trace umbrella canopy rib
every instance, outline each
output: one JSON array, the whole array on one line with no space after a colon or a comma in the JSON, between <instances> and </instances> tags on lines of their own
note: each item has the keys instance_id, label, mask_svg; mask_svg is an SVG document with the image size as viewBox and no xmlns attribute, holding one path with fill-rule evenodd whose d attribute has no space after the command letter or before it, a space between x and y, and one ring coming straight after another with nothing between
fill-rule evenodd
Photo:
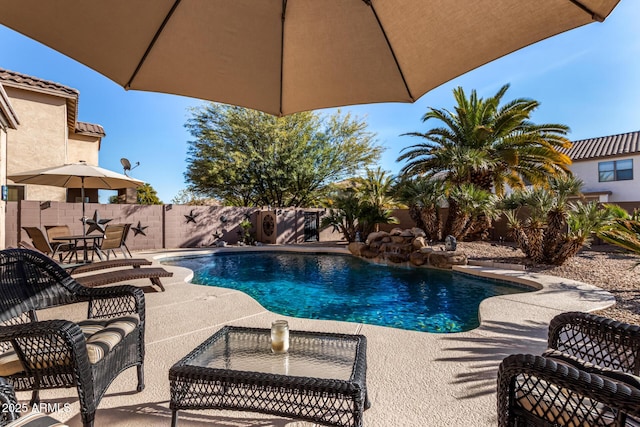
<instances>
[{"instance_id":1,"label":"umbrella canopy rib","mask_svg":"<svg viewBox=\"0 0 640 427\"><path fill-rule=\"evenodd\" d=\"M599 22L604 22L605 18L592 10L586 6L581 2L578 0L568 0L572 3L587 13L591 15L592 19Z\"/></svg>"},{"instance_id":2,"label":"umbrella canopy rib","mask_svg":"<svg viewBox=\"0 0 640 427\"><path fill-rule=\"evenodd\" d=\"M401 78L408 95L412 102L415 102L416 99L413 95L409 87L404 74L401 67L399 63L395 52L390 42L385 29L381 22L377 13L373 5L371 0L363 0L371 9L373 14L380 29L387 45L392 56Z\"/></svg>"},{"instance_id":3,"label":"umbrella canopy rib","mask_svg":"<svg viewBox=\"0 0 640 427\"><path fill-rule=\"evenodd\" d=\"M282 91L284 75L283 69L284 59L284 44L285 40L284 36L285 28L285 22L286 12L287 0L282 0L281 26L281 34L280 69L280 87L279 112L279 116L282 117L283 115L283 91Z\"/></svg>"},{"instance_id":4,"label":"umbrella canopy rib","mask_svg":"<svg viewBox=\"0 0 640 427\"><path fill-rule=\"evenodd\" d=\"M176 0L170 10L165 17L162 23L156 32L154 36L140 60L133 73L128 81L124 87L127 90L129 90L133 81L136 77L138 73L145 61L147 57L153 48L157 40L163 31L166 25L173 15L182 0Z\"/></svg>"}]
</instances>

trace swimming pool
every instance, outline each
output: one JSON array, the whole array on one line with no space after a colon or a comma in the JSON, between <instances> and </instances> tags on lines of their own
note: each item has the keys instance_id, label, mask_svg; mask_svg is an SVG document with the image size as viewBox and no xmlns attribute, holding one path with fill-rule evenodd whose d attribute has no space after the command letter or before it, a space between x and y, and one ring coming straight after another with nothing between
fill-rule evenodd
<instances>
[{"instance_id":1,"label":"swimming pool","mask_svg":"<svg viewBox=\"0 0 640 427\"><path fill-rule=\"evenodd\" d=\"M290 252L243 252L239 253L220 253L204 256L176 258L162 263L189 268L194 272L193 283L239 290L249 295L269 310L284 315L303 318L348 321L420 331L442 333L459 332L473 329L479 325L478 308L481 301L492 296L525 292L530 289L506 283L479 278L460 273L426 268L407 268L375 264L347 255L298 253Z\"/></svg>"}]
</instances>

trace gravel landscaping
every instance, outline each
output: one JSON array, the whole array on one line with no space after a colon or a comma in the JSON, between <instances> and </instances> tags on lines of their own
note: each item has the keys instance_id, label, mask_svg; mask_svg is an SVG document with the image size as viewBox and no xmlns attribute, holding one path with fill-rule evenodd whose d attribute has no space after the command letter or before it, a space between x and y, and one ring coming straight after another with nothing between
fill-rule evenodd
<instances>
[{"instance_id":1,"label":"gravel landscaping","mask_svg":"<svg viewBox=\"0 0 640 427\"><path fill-rule=\"evenodd\" d=\"M500 262L525 265L527 271L557 276L584 282L600 287L612 293L618 302L615 306L598 312L597 314L626 322L640 325L640 266L633 268L640 261L640 257L631 254L611 245L594 245L584 249L576 256L571 258L562 266L544 265L532 265L524 256L523 252L513 244L507 243L477 242L458 242L458 249L464 252L470 260Z\"/></svg>"}]
</instances>

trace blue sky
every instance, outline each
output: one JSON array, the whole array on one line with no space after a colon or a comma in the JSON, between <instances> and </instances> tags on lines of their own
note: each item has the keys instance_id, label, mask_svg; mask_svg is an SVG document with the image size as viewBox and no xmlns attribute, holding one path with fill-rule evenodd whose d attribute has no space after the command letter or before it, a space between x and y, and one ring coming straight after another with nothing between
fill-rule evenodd
<instances>
[{"instance_id":1,"label":"blue sky","mask_svg":"<svg viewBox=\"0 0 640 427\"><path fill-rule=\"evenodd\" d=\"M402 166L396 160L402 148L419 141L400 134L427 130L421 119L428 107L449 108L453 106L452 89L461 85L468 93L475 88L482 97L492 96L505 83L512 84L504 100L520 97L532 98L542 103L532 118L535 122L562 123L571 127L570 139L575 140L640 130L640 0L622 0L604 23L594 23L542 41L463 75L429 92L413 104L387 103L341 108L367 120L371 131L377 133L378 142L387 148L380 163L384 169L397 173ZM65 56L0 25L0 42L3 47L0 67L60 83L78 89L80 93L79 120L102 125L107 133L100 152L100 166L121 172L120 157L126 157L133 163L142 163L130 175L149 183L156 189L161 200L167 203L186 185L183 175L186 169L187 141L192 139L183 126L190 115L188 109L200 105L202 101L178 96L125 90L105 77ZM110 193L106 192L100 198L104 202Z\"/></svg>"}]
</instances>

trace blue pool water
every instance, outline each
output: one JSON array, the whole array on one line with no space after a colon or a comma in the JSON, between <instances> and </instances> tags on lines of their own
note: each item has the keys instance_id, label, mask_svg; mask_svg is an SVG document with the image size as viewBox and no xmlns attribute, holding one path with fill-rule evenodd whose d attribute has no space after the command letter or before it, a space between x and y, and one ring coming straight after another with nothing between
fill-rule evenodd
<instances>
[{"instance_id":1,"label":"blue pool water","mask_svg":"<svg viewBox=\"0 0 640 427\"><path fill-rule=\"evenodd\" d=\"M424 268L405 268L373 264L352 256L321 254L306 254L286 252L247 252L241 253L220 253L206 256L177 258L163 263L190 268L194 273L193 283L240 290L254 298L268 310L284 315L303 318L350 321L420 331L444 333L466 331L479 326L478 307L481 301L492 296L524 292L528 289L504 283L477 278L460 273Z\"/></svg>"}]
</instances>

